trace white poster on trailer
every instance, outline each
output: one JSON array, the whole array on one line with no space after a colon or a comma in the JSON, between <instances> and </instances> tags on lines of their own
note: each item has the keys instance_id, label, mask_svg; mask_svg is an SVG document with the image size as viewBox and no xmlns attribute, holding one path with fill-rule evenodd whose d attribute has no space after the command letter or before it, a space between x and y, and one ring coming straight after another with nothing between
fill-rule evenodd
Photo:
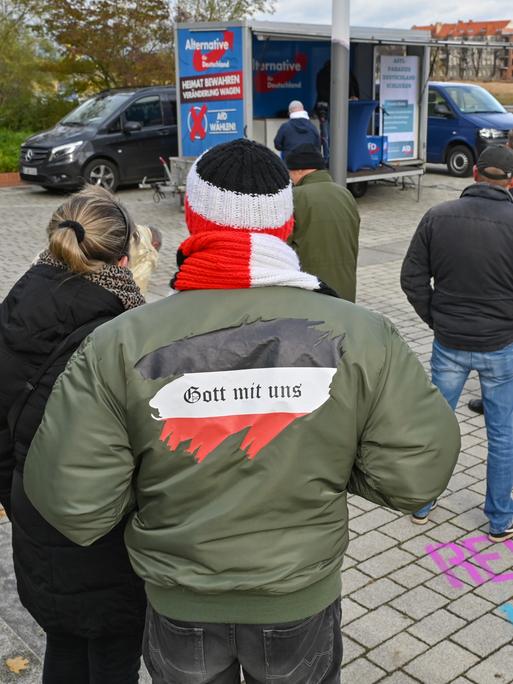
<instances>
[{"instance_id":1,"label":"white poster on trailer","mask_svg":"<svg viewBox=\"0 0 513 684\"><path fill-rule=\"evenodd\" d=\"M415 56L381 56L380 92L380 104L383 110L381 129L380 134L388 136L388 157L389 161L416 159L418 155L418 103L419 81L419 58Z\"/></svg>"}]
</instances>

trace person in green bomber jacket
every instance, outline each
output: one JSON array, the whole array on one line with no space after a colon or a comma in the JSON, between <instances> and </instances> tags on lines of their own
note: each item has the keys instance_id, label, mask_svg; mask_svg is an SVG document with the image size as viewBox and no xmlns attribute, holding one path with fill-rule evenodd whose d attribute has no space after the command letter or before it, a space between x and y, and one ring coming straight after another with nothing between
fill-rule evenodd
<instances>
[{"instance_id":1,"label":"person in green bomber jacket","mask_svg":"<svg viewBox=\"0 0 513 684\"><path fill-rule=\"evenodd\" d=\"M295 222L294 230L289 242L298 255L302 268L318 277L337 292L340 297L355 303L356 293L356 276L360 219L357 204L351 193L345 188L334 182L325 166L322 156L313 145L304 144L297 147L286 156L286 164L295 187L293 191Z\"/></svg>"},{"instance_id":2,"label":"person in green bomber jacket","mask_svg":"<svg viewBox=\"0 0 513 684\"><path fill-rule=\"evenodd\" d=\"M300 270L297 257L285 241L293 227L292 189L285 167L274 153L255 142L242 139L214 147L198 159L188 175L185 214L191 236L179 247L175 295L125 314L93 332L57 381L26 462L24 483L28 496L44 517L74 542L87 546L105 534L129 513L125 539L134 570L144 579L149 603L144 645L145 661L155 683L238 683L241 666L248 682L339 683L342 652L340 625L341 564L348 541L347 492L397 510L411 513L443 492L456 462L460 444L458 424L447 403L430 383L417 359L387 319L336 297L313 276Z\"/></svg>"}]
</instances>

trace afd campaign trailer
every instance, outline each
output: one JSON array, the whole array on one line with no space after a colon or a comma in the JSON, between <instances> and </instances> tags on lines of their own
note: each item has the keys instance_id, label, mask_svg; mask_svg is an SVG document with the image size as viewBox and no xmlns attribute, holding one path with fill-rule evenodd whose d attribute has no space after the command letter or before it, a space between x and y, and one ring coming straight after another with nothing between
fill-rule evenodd
<instances>
[{"instance_id":1,"label":"afd campaign trailer","mask_svg":"<svg viewBox=\"0 0 513 684\"><path fill-rule=\"evenodd\" d=\"M216 144L245 136L273 148L274 135L287 116L288 103L292 100L301 100L315 124L319 103L329 98L331 43L331 26L247 20L218 23L181 23L175 28L176 72L180 156L192 159ZM426 159L427 116L431 37L429 32L395 29L350 27L350 63L352 91L349 104L348 169L347 182L365 187L368 181L409 177L417 180L419 190ZM336 149L330 149L330 155L336 155Z\"/></svg>"}]
</instances>

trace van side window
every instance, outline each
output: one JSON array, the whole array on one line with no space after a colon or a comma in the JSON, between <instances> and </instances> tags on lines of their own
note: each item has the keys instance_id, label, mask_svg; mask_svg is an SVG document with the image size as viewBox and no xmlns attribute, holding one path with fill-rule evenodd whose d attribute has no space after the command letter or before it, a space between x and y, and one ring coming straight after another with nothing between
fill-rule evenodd
<instances>
[{"instance_id":1,"label":"van side window","mask_svg":"<svg viewBox=\"0 0 513 684\"><path fill-rule=\"evenodd\" d=\"M132 103L125 111L125 120L139 122L144 127L154 126L163 124L163 117L160 96L148 96L139 99Z\"/></svg>"},{"instance_id":2,"label":"van side window","mask_svg":"<svg viewBox=\"0 0 513 684\"><path fill-rule=\"evenodd\" d=\"M446 101L444 97L437 91L430 88L428 96L428 116L441 116L435 110L436 105L443 105L446 107L448 106Z\"/></svg>"},{"instance_id":3,"label":"van side window","mask_svg":"<svg viewBox=\"0 0 513 684\"><path fill-rule=\"evenodd\" d=\"M176 100L172 100L167 97L163 98L164 118L166 125L176 125L177 118L176 113Z\"/></svg>"}]
</instances>

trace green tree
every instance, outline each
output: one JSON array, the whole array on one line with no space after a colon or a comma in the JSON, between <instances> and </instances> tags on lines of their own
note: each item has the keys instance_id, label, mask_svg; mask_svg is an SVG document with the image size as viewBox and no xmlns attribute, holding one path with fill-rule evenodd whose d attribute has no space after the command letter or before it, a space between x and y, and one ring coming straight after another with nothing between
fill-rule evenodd
<instances>
[{"instance_id":1,"label":"green tree","mask_svg":"<svg viewBox=\"0 0 513 684\"><path fill-rule=\"evenodd\" d=\"M99 3L92 0L46 0L40 3L34 12L38 20L40 33L55 43L61 57L61 62L58 69L62 78L68 76L73 79L77 90L117 87L143 85L172 81L174 71L172 57L172 26L169 7L167 0L103 0Z\"/></svg>"},{"instance_id":2,"label":"green tree","mask_svg":"<svg viewBox=\"0 0 513 684\"><path fill-rule=\"evenodd\" d=\"M1 0L0 5L0 126L15 130L31 126L31 119L35 110L41 103L55 92L55 85L44 64L46 57L44 44L37 42L26 23L30 10L29 3L17 2L8 2Z\"/></svg>"}]
</instances>

